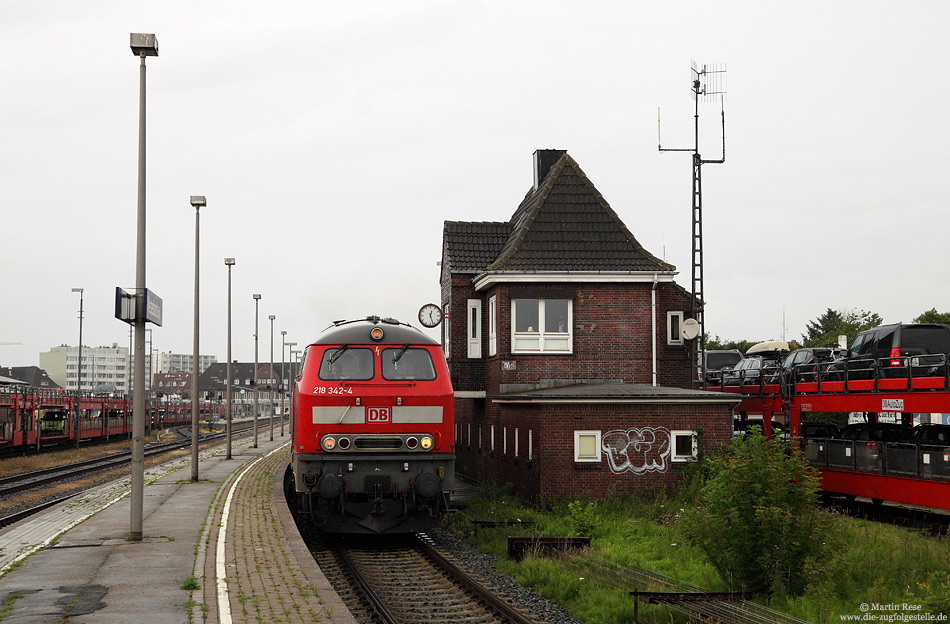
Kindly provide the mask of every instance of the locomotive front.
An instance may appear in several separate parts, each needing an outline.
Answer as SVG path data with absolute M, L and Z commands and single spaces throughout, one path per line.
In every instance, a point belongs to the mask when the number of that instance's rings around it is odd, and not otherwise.
M 449 373 L 440 345 L 420 331 L 391 319 L 370 318 L 337 324 L 307 348 L 301 374 L 294 389 L 295 414 L 292 434 L 293 448 L 288 492 L 296 497 L 297 506 L 326 532 L 375 533 L 423 532 L 438 524 L 448 511 L 448 496 L 454 485 L 454 399 Z

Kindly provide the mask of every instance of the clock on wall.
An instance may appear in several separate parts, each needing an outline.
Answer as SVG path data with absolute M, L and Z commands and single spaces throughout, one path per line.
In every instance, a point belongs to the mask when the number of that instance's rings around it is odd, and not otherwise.
M 420 322 L 424 327 L 431 328 L 435 327 L 442 321 L 442 312 L 440 307 L 435 304 L 429 303 L 420 308 L 418 317 Z

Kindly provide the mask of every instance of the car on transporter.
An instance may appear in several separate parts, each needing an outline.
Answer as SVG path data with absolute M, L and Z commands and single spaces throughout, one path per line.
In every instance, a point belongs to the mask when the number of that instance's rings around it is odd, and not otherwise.
M 859 333 L 840 361 L 830 367 L 832 378 L 837 380 L 852 379 L 872 379 L 876 377 L 914 377 L 944 375 L 947 369 L 947 359 L 950 352 L 950 324 L 912 324 L 896 323 L 876 327 Z
M 789 351 L 788 343 L 784 341 L 767 341 L 751 346 L 745 357 L 732 369 L 722 371 L 722 385 L 731 386 L 758 383 L 777 383 L 780 376 L 781 365 Z
M 803 382 L 813 382 L 826 377 L 821 374 L 828 370 L 830 363 L 843 358 L 846 353 L 846 349 L 835 347 L 807 347 L 797 349 L 789 353 L 782 363 L 782 373 L 784 381 L 792 383 Z

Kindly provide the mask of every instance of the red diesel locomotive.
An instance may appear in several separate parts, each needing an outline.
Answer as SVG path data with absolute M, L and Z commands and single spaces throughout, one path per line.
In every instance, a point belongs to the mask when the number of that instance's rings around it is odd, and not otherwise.
M 454 396 L 447 365 L 439 343 L 409 325 L 390 319 L 370 317 L 362 320 L 337 322 L 305 350 L 301 372 L 293 390 L 292 460 L 286 477 L 288 494 L 301 512 L 308 514 L 323 531 L 337 533 L 400 533 L 426 531 L 441 522 L 448 510 L 448 496 L 454 485 Z

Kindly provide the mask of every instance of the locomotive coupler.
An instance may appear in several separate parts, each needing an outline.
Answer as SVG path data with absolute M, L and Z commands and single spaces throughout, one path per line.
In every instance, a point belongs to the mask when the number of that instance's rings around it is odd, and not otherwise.
M 385 511 L 383 504 L 383 499 L 381 491 L 382 489 L 381 484 L 373 484 L 373 498 L 371 511 L 371 515 L 383 515 Z

